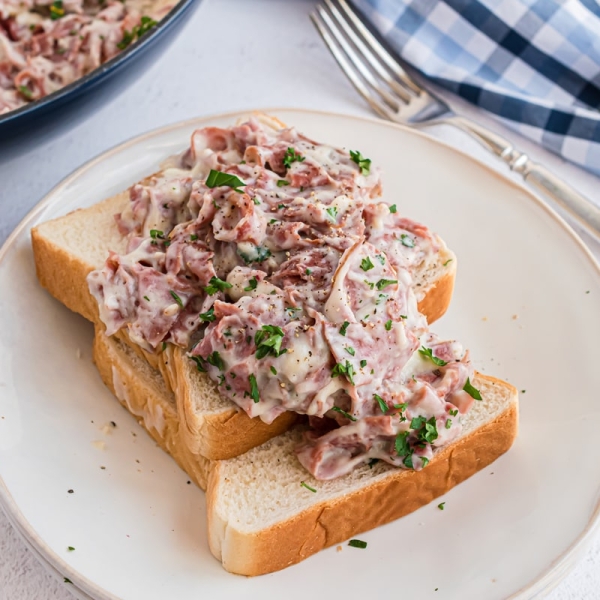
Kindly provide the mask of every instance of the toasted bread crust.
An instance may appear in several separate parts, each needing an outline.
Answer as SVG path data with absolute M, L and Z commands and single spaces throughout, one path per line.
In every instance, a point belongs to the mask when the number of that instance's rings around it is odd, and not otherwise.
M 479 380 L 504 387 L 511 398 L 509 407 L 495 418 L 441 451 L 426 468 L 420 471 L 394 470 L 389 477 L 375 481 L 370 485 L 341 497 L 316 504 L 287 520 L 255 533 L 243 533 L 224 522 L 217 509 L 218 488 L 222 483 L 223 464 L 217 463 L 209 478 L 207 490 L 207 513 L 210 548 L 214 555 L 221 560 L 225 569 L 234 573 L 252 576 L 273 572 L 294 564 L 327 547 L 337 544 L 358 534 L 395 520 L 412 512 L 444 494 L 494 461 L 508 450 L 516 437 L 518 425 L 517 391 L 513 386 L 495 378 L 478 375 Z
M 418 310 L 426 316 L 428 323 L 433 323 L 444 315 L 450 304 L 454 288 L 456 273 L 456 261 L 453 261 L 451 266 L 440 279 L 434 281 L 424 297 L 418 304 Z
M 286 431 L 296 422 L 298 415 L 292 412 L 283 413 L 268 425 L 258 418 L 250 418 L 232 402 L 229 409 L 207 416 L 199 413 L 195 408 L 193 396 L 193 387 L 189 380 L 190 376 L 205 378 L 213 386 L 206 374 L 189 369 L 189 361 L 184 352 L 175 349 L 173 363 L 176 373 L 177 388 L 175 394 L 180 422 L 180 435 L 192 452 L 201 454 L 211 460 L 221 460 L 235 457 Z
M 173 395 L 163 386 L 157 385 L 142 374 L 127 354 L 120 349 L 117 341 L 106 336 L 102 330 L 97 327 L 93 345 L 93 359 L 104 383 L 126 409 L 130 411 L 162 449 L 173 457 L 178 464 L 201 489 L 206 489 L 208 473 L 212 463 L 204 457 L 191 452 L 179 435 L 179 420 Z M 159 421 L 156 417 L 157 413 L 161 416 Z
M 88 273 L 102 265 L 108 254 L 108 250 L 124 251 L 125 243 L 119 235 L 113 215 L 123 210 L 129 201 L 129 193 L 125 191 L 89 208 L 75 210 L 64 216 L 38 225 L 31 230 L 31 237 L 37 276 L 42 286 L 53 296 L 70 309 L 80 314 L 93 323 L 98 321 L 98 304 L 90 294 L 86 278 Z M 98 264 L 78 253 L 75 240 L 68 238 L 68 229 L 77 229 L 77 224 L 83 216 L 90 227 L 89 236 L 96 236 L 103 248 L 97 248 Z M 105 247 L 109 240 L 116 244 L 111 247 Z
M 98 309 L 97 304 L 91 296 L 86 281 L 87 274 L 92 270 L 88 265 L 72 257 L 69 252 L 57 246 L 50 240 L 45 238 L 41 230 L 37 227 L 32 229 L 31 236 L 37 277 L 41 285 L 54 297 L 71 310 L 80 314 L 88 320 L 93 322 L 98 319 Z

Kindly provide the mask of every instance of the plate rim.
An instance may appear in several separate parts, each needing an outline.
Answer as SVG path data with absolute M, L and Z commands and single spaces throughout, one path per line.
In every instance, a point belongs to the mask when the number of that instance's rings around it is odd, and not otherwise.
M 241 109 L 198 116 L 168 124 L 145 132 L 115 145 L 79 166 L 55 185 L 26 214 L 0 247 L 0 267 L 19 237 L 44 209 L 51 205 L 57 194 L 82 174 L 110 156 L 136 144 L 176 129 L 187 127 L 193 128 L 212 119 L 223 119 L 245 117 L 257 112 L 271 114 L 290 112 L 355 120 L 379 125 L 421 138 L 458 154 L 492 176 L 525 194 L 528 200 L 534 202 L 570 236 L 596 272 L 600 277 L 600 263 L 588 247 L 567 221 L 533 191 L 497 171 L 480 159 L 446 141 L 428 134 L 422 130 L 370 116 L 289 106 Z M 98 600 L 122 600 L 81 574 L 57 554 L 51 550 L 22 513 L 9 491 L 0 473 L 0 510 L 4 511 L 9 521 L 33 548 L 34 552 L 38 552 L 52 568 L 61 573 L 65 573 L 78 589 Z M 600 529 L 600 497 L 585 527 L 568 548 L 553 560 L 551 564 L 533 580 L 509 596 L 506 600 L 525 600 L 546 594 L 557 585 L 575 565 L 576 561 L 589 546 L 595 533 Z M 179 4 L 191 3 L 195 0 L 180 0 Z

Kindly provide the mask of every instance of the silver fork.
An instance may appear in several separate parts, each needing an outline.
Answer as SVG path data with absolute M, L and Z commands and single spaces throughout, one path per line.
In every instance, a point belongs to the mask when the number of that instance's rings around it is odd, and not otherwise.
M 323 0 L 311 15 L 314 24 L 337 62 L 355 88 L 380 116 L 391 121 L 419 128 L 442 124 L 452 125 L 469 134 L 488 150 L 501 159 L 530 185 L 560 206 L 570 217 L 600 241 L 600 208 L 553 174 L 546 168 L 530 160 L 527 155 L 517 149 L 506 139 L 455 113 L 446 102 L 424 88 L 408 73 L 403 62 L 391 55 L 362 22 L 357 14 L 345 0 Z

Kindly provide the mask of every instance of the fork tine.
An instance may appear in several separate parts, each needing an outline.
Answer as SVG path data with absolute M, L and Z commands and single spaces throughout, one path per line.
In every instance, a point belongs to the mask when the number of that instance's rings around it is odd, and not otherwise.
M 313 12 L 310 16 L 317 30 L 338 64 L 357 91 L 367 102 L 377 114 L 386 119 L 393 120 L 393 115 L 390 109 L 385 105 L 377 100 L 366 85 L 362 81 L 339 48 L 329 32 L 326 24 L 321 17 L 320 12 Z
M 332 16 L 323 5 L 318 5 L 316 9 L 320 17 L 327 27 L 329 33 L 335 40 L 340 50 L 344 52 L 346 58 L 355 68 L 362 77 L 363 80 L 371 86 L 394 111 L 399 111 L 400 104 L 408 102 L 409 98 L 404 91 L 401 97 L 399 98 L 388 92 L 376 78 L 372 72 L 357 53 L 351 46 L 340 27 L 332 20 Z
M 408 88 L 418 95 L 424 91 L 420 86 L 416 84 L 398 62 L 381 44 L 362 22 L 354 10 L 348 4 L 345 0 L 337 0 L 337 3 L 344 12 L 355 28 L 365 40 L 368 46 L 384 61 L 387 66 L 399 79 Z
M 332 0 L 323 0 L 335 22 L 343 29 L 346 35 L 362 57 L 364 57 L 377 75 L 382 78 L 391 89 L 407 104 L 413 96 L 413 89 L 405 86 L 397 81 L 386 66 L 377 55 L 361 37 L 359 32 L 354 29 L 345 14 L 342 14 L 338 8 Z

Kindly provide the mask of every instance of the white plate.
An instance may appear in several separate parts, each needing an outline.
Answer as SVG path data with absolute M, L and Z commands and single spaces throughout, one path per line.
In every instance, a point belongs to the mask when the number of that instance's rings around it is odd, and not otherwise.
M 332 548 L 282 572 L 251 579 L 227 574 L 210 554 L 206 543 L 204 498 L 168 456 L 162 453 L 104 388 L 91 362 L 91 326 L 49 297 L 36 283 L 28 230 L 34 224 L 108 197 L 154 170 L 162 159 L 184 147 L 193 128 L 207 124 L 230 125 L 239 115 L 206 118 L 172 126 L 130 141 L 86 165 L 53 190 L 14 233 L 0 254 L 0 498 L 4 508 L 33 547 L 57 570 L 94 598 L 160 599 L 225 598 L 299 599 L 314 598 L 378 598 L 391 593 L 407 598 L 530 598 L 545 592 L 577 557 L 597 521 L 600 460 L 598 383 L 600 316 L 600 267 L 560 219 L 526 192 L 455 150 L 417 133 L 374 120 L 295 110 L 276 110 L 275 115 L 317 139 L 358 150 L 383 167 L 385 194 L 407 214 L 439 231 L 459 257 L 459 275 L 451 310 L 434 330 L 463 340 L 480 370 L 506 379 L 521 389 L 521 432 L 511 452 L 445 496 L 445 511 L 438 510 L 436 502 L 399 521 L 360 536 L 369 543 L 366 550 Z M 111 436 L 101 432 L 102 426 L 113 419 L 119 425 Z M 103 439 L 105 451 L 91 443 Z

